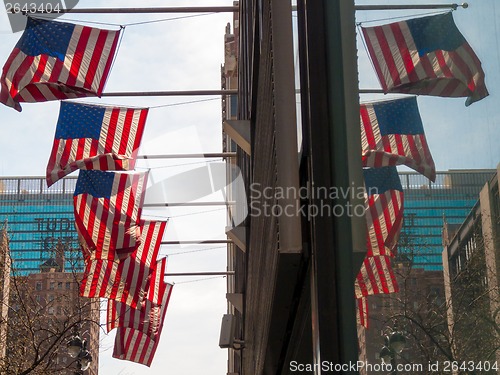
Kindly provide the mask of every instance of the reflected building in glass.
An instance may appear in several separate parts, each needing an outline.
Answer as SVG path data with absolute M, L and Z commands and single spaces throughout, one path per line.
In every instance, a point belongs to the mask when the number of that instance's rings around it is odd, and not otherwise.
M 486 182 L 495 174 L 495 170 L 452 170 L 445 172 L 437 172 L 436 182 L 432 183 L 425 177 L 415 172 L 399 172 L 404 192 L 404 222 L 398 246 L 398 253 L 401 258 L 410 262 L 413 268 L 418 268 L 428 271 L 442 271 L 442 230 L 444 217 L 449 224 L 459 224 L 463 222 L 476 202 L 480 191 Z
M 431 348 L 435 347 L 420 330 L 413 330 L 413 326 L 405 319 L 393 318 L 402 315 L 405 310 L 419 317 L 427 317 L 431 311 L 440 311 L 439 319 L 446 316 L 442 309 L 446 300 L 442 258 L 443 246 L 443 226 L 445 222 L 449 225 L 458 226 L 464 222 L 475 205 L 484 186 L 494 175 L 496 170 L 491 170 L 452 170 L 444 172 L 437 172 L 436 182 L 432 183 L 425 177 L 415 172 L 400 172 L 400 177 L 404 191 L 404 222 L 398 243 L 398 253 L 392 264 L 398 281 L 400 292 L 395 294 L 382 294 L 368 297 L 369 329 L 360 331 L 360 343 L 361 359 L 373 363 L 380 363 L 379 354 L 383 342 L 381 332 L 384 332 L 396 322 L 411 334 L 403 354 L 410 363 L 426 363 L 427 357 L 419 344 Z M 445 327 L 446 321 L 435 321 L 436 326 Z M 369 375 L 377 372 L 368 371 L 363 373 Z

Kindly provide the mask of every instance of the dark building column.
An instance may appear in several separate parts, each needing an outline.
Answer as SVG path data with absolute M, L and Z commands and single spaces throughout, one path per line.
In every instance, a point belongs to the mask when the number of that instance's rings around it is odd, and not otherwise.
M 354 1 L 304 0 L 299 7 L 299 39 L 302 47 L 301 60 L 301 86 L 305 137 L 306 141 L 305 153 L 308 157 L 310 179 L 314 186 L 346 192 L 363 186 L 362 181 L 357 64 L 355 36 Z M 344 214 L 320 215 L 311 220 L 311 253 L 312 257 L 311 288 L 312 325 L 313 329 L 313 348 L 316 364 L 326 361 L 339 364 L 356 363 L 358 356 L 354 296 L 354 279 L 365 253 L 365 218 L 347 215 L 347 207 L 362 204 L 362 200 L 349 199 L 312 198 L 309 203 L 316 206 L 327 204 L 344 208 Z

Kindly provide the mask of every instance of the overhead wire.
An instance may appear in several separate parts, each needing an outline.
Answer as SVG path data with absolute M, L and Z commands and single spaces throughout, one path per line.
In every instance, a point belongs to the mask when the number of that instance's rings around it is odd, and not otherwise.
M 183 214 L 170 216 L 165 217 L 165 216 L 154 215 L 144 214 L 143 215 L 148 217 L 161 219 L 166 218 L 168 219 L 181 217 L 195 215 L 213 212 L 220 211 L 224 211 L 227 209 L 225 208 L 221 208 L 219 209 L 209 210 L 196 212 L 194 213 Z M 166 208 L 168 207 L 164 207 L 162 208 Z
M 162 19 L 138 22 L 122 24 L 106 22 L 91 21 L 66 18 L 62 19 L 65 21 L 93 24 L 99 25 L 120 27 L 121 28 L 132 26 L 157 23 L 177 20 L 196 17 L 207 16 L 220 13 L 216 12 L 212 12 L 210 13 L 204 13 L 192 15 L 185 16 L 173 17 Z M 36 15 L 36 16 L 26 14 L 26 16 L 39 19 L 48 20 L 53 20 L 54 18 L 52 17 Z
M 217 246 L 219 247 L 214 247 L 203 249 L 199 249 L 184 251 L 183 252 L 169 253 L 165 254 L 166 256 L 170 256 L 181 255 L 199 252 L 209 251 L 217 249 L 225 249 L 228 247 L 226 246 Z
M 171 107 L 185 105 L 193 104 L 217 100 L 221 100 L 220 97 L 216 97 L 212 98 L 186 101 L 178 102 L 146 107 L 148 106 L 135 106 L 127 104 L 126 106 L 129 108 L 142 109 L 150 109 L 148 110 L 154 109 Z M 107 103 L 98 103 L 90 101 L 82 101 L 83 104 L 93 105 L 107 107 L 123 107 L 124 105 L 123 103 L 119 104 Z M 89 99 L 87 98 L 81 98 L 84 99 Z
M 177 106 L 182 105 L 192 104 L 197 103 L 210 101 L 217 100 L 221 100 L 220 97 L 215 97 L 217 98 L 212 98 L 195 100 L 182 102 L 173 103 L 162 105 L 152 106 L 148 108 L 152 109 L 161 108 Z
M 388 94 L 384 94 L 384 97 L 379 99 L 375 99 L 365 100 L 361 101 L 360 104 L 365 104 L 378 103 L 392 101 L 400 99 L 405 99 L 413 97 L 417 97 L 418 99 L 418 95 L 409 95 L 397 93 L 386 93 Z M 390 96 L 390 97 L 387 96 L 391 95 Z
M 409 14 L 402 16 L 398 16 L 383 18 L 370 20 L 359 22 L 356 23 L 357 26 L 361 26 L 362 24 L 378 22 L 383 21 L 389 21 L 401 19 L 407 19 L 411 17 L 418 16 L 424 16 L 442 14 L 444 14 L 455 11 L 452 8 L 451 10 L 441 11 L 428 12 L 424 13 Z
M 78 20 L 74 19 L 64 18 L 63 20 L 65 21 L 81 23 L 90 24 L 100 25 L 105 26 L 111 26 L 118 27 L 122 28 L 123 25 L 114 23 L 100 22 L 96 21 Z M 28 17 L 31 17 L 35 19 L 40 19 L 45 20 L 52 21 L 55 19 L 52 17 L 37 15 L 32 15 L 24 14 Z
M 210 15 L 217 14 L 219 13 L 217 12 L 213 12 L 209 13 L 205 13 L 192 15 L 185 16 L 173 17 L 165 19 L 138 22 L 134 23 L 125 24 L 123 25 L 127 27 L 130 26 L 134 26 L 139 25 L 156 23 L 170 21 L 182 19 L 197 17 Z
M 215 279 L 226 278 L 226 276 L 214 276 L 216 277 L 211 277 L 207 278 L 192 280 L 176 282 L 174 283 L 175 285 L 180 284 L 184 284 L 198 282 L 210 280 Z
M 116 51 L 114 54 L 113 58 L 109 72 L 111 73 L 115 64 L 117 56 L 121 46 L 125 32 L 125 27 L 121 26 L 120 25 L 121 32 L 119 38 L 118 45 L 117 43 Z M 108 82 L 107 80 L 106 80 L 103 87 L 103 92 Z
M 366 42 L 363 36 L 363 34 L 361 30 L 361 23 L 357 23 L 356 26 L 358 30 L 358 34 L 361 40 L 364 47 L 365 52 L 367 55 L 371 65 L 374 73 L 376 73 L 376 69 L 374 64 L 370 56 Z
M 161 169 L 167 168 L 184 166 L 191 165 L 202 164 L 209 163 L 220 162 L 224 160 L 220 158 L 217 159 L 205 160 L 204 161 L 187 163 L 178 164 L 165 166 L 155 167 L 140 167 L 136 166 L 136 169 L 144 169 L 148 170 Z M 147 160 L 149 159 L 144 159 Z

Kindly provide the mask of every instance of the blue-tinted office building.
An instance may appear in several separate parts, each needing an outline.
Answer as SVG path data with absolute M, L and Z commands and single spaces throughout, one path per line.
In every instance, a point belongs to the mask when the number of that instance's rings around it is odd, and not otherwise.
M 399 172 L 404 192 L 404 223 L 398 245 L 399 256 L 409 260 L 414 268 L 421 268 L 425 270 L 439 271 L 443 270 L 442 261 L 442 232 L 444 216 L 448 224 L 461 224 L 465 219 L 478 199 L 480 191 L 486 182 L 490 180 L 496 171 L 492 170 L 451 170 L 447 172 L 437 172 L 436 182 L 432 183 L 425 177 L 415 172 Z
M 65 270 L 79 272 L 83 271 L 83 264 L 76 231 L 74 226 L 73 205 L 73 194 L 76 183 L 76 178 L 66 178 L 57 182 L 51 188 L 47 188 L 45 179 L 40 177 L 1 177 L 0 182 L 0 223 L 6 223 L 10 240 L 9 244 L 11 257 L 13 261 L 13 269 L 17 274 L 24 275 L 40 272 L 40 265 L 50 258 L 55 258 L 55 248 L 59 242 L 64 245 L 65 253 Z

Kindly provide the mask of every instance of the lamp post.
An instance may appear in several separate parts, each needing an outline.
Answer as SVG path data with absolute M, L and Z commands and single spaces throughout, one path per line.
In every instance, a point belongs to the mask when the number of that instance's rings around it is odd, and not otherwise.
M 391 365 L 391 375 L 397 375 L 396 360 L 396 355 L 400 354 L 404 348 L 406 341 L 406 339 L 403 332 L 397 330 L 396 326 L 395 326 L 388 334 L 384 335 L 384 345 L 381 350 L 379 355 L 383 363 Z
M 90 353 L 87 349 L 87 341 L 81 338 L 78 327 L 75 325 L 72 336 L 67 344 L 68 350 L 68 354 L 71 358 L 75 358 L 77 362 L 77 367 L 78 371 L 73 374 L 80 375 L 89 368 L 92 361 L 92 357 Z

